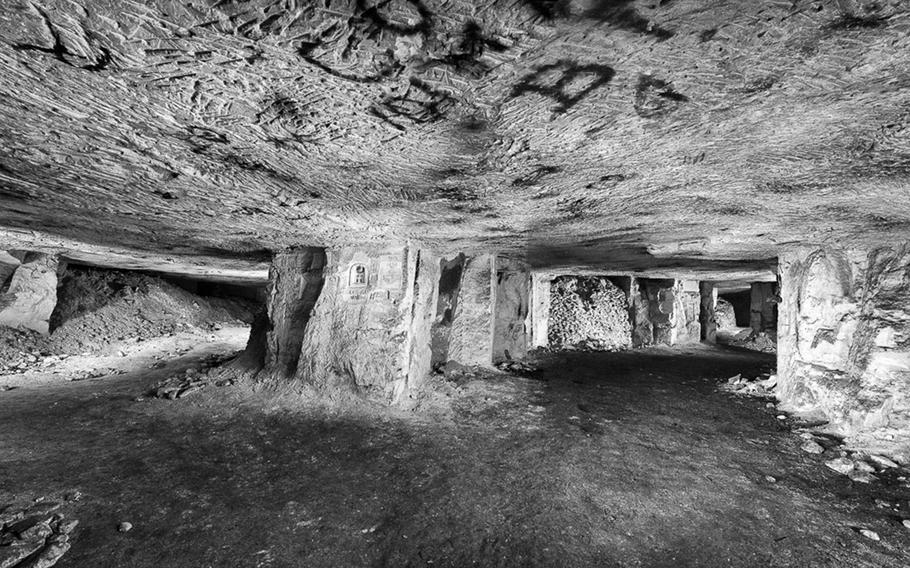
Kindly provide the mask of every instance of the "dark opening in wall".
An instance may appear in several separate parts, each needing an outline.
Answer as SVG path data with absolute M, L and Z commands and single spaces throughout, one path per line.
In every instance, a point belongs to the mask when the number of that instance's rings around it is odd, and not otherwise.
M 451 326 L 457 305 L 459 293 L 461 288 L 463 271 L 465 266 L 466 258 L 464 254 L 460 254 L 450 260 L 442 259 L 436 315 L 431 330 L 431 365 L 435 366 L 445 363 L 448 359 L 448 351 L 451 332 Z
M 718 300 L 723 300 L 731 305 L 734 313 L 736 327 L 749 327 L 750 323 L 751 297 L 751 290 L 744 291 L 726 292 L 718 294 Z

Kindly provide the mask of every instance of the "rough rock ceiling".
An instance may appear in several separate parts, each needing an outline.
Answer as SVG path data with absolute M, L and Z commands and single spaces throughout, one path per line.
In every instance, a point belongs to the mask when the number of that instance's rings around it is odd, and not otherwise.
M 607 265 L 630 269 L 651 266 L 764 266 L 787 243 L 854 240 L 858 243 L 910 238 L 910 6 L 903 0 L 571 0 L 300 0 L 10 0 L 0 16 L 0 226 L 15 233 L 170 255 L 257 258 L 263 251 L 301 244 L 339 245 L 412 238 L 447 248 L 507 250 L 540 266 Z

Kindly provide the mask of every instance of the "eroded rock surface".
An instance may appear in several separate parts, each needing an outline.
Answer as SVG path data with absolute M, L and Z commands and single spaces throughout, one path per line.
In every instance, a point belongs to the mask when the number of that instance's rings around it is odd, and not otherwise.
M 907 244 L 864 251 L 823 248 L 800 248 L 781 257 L 781 296 L 778 353 L 781 398 L 791 409 L 820 413 L 853 444 L 910 455 L 910 442 L 905 434 L 910 428 L 910 338 L 910 288 L 907 275 L 910 270 L 910 255 Z

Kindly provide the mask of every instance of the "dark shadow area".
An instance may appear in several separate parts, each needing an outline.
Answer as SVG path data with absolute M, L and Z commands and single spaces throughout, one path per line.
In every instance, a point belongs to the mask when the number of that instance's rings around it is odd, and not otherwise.
M 62 502 L 60 512 L 80 522 L 59 568 L 103 566 L 415 566 L 715 566 L 719 558 L 730 567 L 811 565 L 821 567 L 898 568 L 907 559 L 899 545 L 908 538 L 876 508 L 874 499 L 907 500 L 910 496 L 896 481 L 858 488 L 823 467 L 822 458 L 800 452 L 792 421 L 781 421 L 759 401 L 716 392 L 716 383 L 736 373 L 755 374 L 772 366 L 771 356 L 714 349 L 679 351 L 652 349 L 638 352 L 556 355 L 543 360 L 540 380 L 498 377 L 464 384 L 449 419 L 367 410 L 326 414 L 303 405 L 281 406 L 235 387 L 205 391 L 191 401 L 134 400 L 145 384 L 182 371 L 199 362 L 188 356 L 141 375 L 5 392 L 0 400 L 0 428 L 4 433 L 4 451 L 0 460 L 4 503 L 42 496 Z M 895 547 L 873 546 L 849 527 L 871 526 Z M 129 534 L 115 531 L 123 520 L 134 525 Z

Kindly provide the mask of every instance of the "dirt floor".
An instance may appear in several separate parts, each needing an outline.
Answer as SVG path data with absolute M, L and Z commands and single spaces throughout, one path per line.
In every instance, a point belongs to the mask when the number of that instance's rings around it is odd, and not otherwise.
M 760 353 L 700 347 L 615 353 L 548 354 L 535 378 L 506 377 L 447 384 L 450 397 L 427 410 L 408 413 L 361 405 L 351 409 L 308 404 L 241 386 L 211 387 L 174 401 L 146 397 L 151 386 L 215 355 L 242 348 L 242 334 L 225 333 L 183 354 L 167 346 L 171 357 L 162 368 L 149 368 L 153 355 L 130 373 L 75 381 L 2 378 L 19 386 L 0 393 L 0 504 L 56 501 L 66 518 L 80 520 L 58 567 L 352 567 L 365 566 L 778 567 L 906 567 L 910 562 L 910 532 L 899 521 L 910 516 L 910 491 L 894 470 L 872 485 L 856 484 L 822 465 L 830 456 L 803 453 L 791 419 L 781 420 L 765 400 L 720 393 L 716 387 L 733 374 L 757 375 L 773 366 L 773 357 Z M 861 528 L 877 532 L 880 542 L 861 535 Z M 122 521 L 133 525 L 129 532 L 117 532 Z

